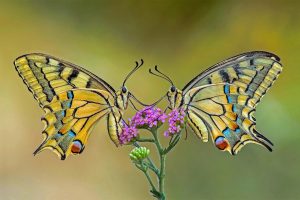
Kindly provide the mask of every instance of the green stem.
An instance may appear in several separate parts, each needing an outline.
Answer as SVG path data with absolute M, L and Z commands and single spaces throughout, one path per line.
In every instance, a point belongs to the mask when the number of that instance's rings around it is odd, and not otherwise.
M 151 131 L 153 135 L 154 139 L 154 142 L 158 150 L 158 153 L 161 154 L 163 153 L 163 150 L 162 145 L 161 145 L 157 135 L 157 130 L 156 129 L 152 129 Z
M 165 157 L 164 150 L 159 140 L 157 135 L 157 131 L 156 129 L 152 129 L 151 131 L 153 135 L 155 142 L 155 144 L 157 148 L 160 160 L 160 172 L 158 177 L 159 185 L 160 200 L 165 200 L 164 186 L 165 170 Z
M 170 142 L 168 147 L 166 148 L 163 147 L 158 137 L 156 128 L 148 130 L 152 133 L 154 139 L 141 139 L 141 138 L 132 144 L 137 147 L 141 146 L 137 143 L 140 142 L 150 142 L 155 144 L 158 154 L 160 162 L 160 168 L 158 169 L 150 158 L 151 157 L 147 157 L 147 162 L 146 160 L 142 161 L 141 165 L 136 165 L 136 167 L 142 171 L 145 175 L 151 187 L 151 191 L 150 191 L 153 195 L 153 196 L 159 200 L 166 200 L 165 192 L 164 187 L 165 175 L 165 171 L 166 155 L 175 147 L 178 142 L 180 138 L 180 133 L 173 137 Z M 156 174 L 158 183 L 158 191 L 156 188 L 147 170 L 150 169 Z
M 155 141 L 151 138 L 141 138 L 136 140 L 138 141 L 136 142 L 149 142 L 154 143 Z
M 143 171 L 147 179 L 151 186 L 152 190 L 152 191 L 157 192 L 157 190 L 152 181 L 150 176 L 149 175 L 147 171 Z
M 164 186 L 165 170 L 165 155 L 161 154 L 160 157 L 161 167 L 159 179 L 159 191 L 161 195 L 161 200 L 165 200 Z
M 168 147 L 164 150 L 164 154 L 166 154 L 170 152 L 176 145 L 180 139 L 181 135 L 180 133 L 177 134 L 173 137 L 175 138 L 172 138 Z
M 144 173 L 152 189 L 151 191 L 155 193 L 157 193 L 157 190 L 152 181 L 152 180 L 147 171 L 147 167 L 146 169 L 145 166 L 144 167 L 143 162 L 142 162 L 138 164 L 136 162 L 135 166 Z
M 147 157 L 147 159 L 149 163 L 149 168 L 158 176 L 159 175 L 159 171 L 157 167 L 155 165 L 151 159 L 152 158 Z

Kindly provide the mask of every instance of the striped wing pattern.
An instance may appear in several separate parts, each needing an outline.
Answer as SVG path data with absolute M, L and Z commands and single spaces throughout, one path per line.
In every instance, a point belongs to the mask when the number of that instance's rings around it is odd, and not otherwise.
M 272 85 L 282 71 L 282 67 L 277 56 L 266 52 L 249 52 L 226 60 L 210 68 L 202 73 L 185 86 L 183 90 L 185 98 L 184 103 L 186 107 L 188 115 L 188 124 L 192 129 L 203 141 L 207 141 L 210 133 L 215 144 L 219 149 L 228 151 L 234 155 L 247 143 L 256 143 L 264 146 L 271 151 L 272 143 L 255 129 L 256 123 L 254 116 L 255 109 L 260 100 Z
M 38 153 L 43 150 L 49 148 L 58 154 L 61 159 L 65 159 L 68 155 L 81 153 L 86 145 L 88 137 L 96 122 L 103 117 L 111 113 L 113 102 L 114 104 L 113 97 L 107 92 L 102 90 L 88 89 L 73 89 L 66 92 L 59 93 L 48 105 L 44 106 L 45 115 L 42 119 L 45 125 L 44 131 L 42 132 L 44 136 L 44 141 L 35 153 Z
M 238 86 L 244 89 L 248 95 L 254 98 L 255 104 L 258 104 L 261 99 L 272 85 L 282 71 L 282 67 L 280 63 L 279 64 L 280 59 L 275 55 L 270 53 L 264 52 L 249 52 L 229 59 L 215 65 L 209 68 L 191 81 L 191 82 L 184 87 L 183 92 L 184 94 L 193 88 L 199 86 L 213 83 L 230 83 Z
M 110 127 L 108 127 L 109 135 L 115 144 L 119 145 L 118 135 L 121 128 L 120 121 L 122 114 L 115 106 L 115 90 L 107 83 L 92 73 L 78 66 L 73 64 L 48 55 L 38 53 L 34 53 L 21 56 L 14 61 L 16 69 L 23 81 L 45 112 L 42 121 L 46 124 L 43 132 L 44 140 L 40 147 L 36 150 L 34 154 L 38 153 L 45 149 L 52 149 L 61 159 L 65 159 L 68 155 L 81 153 L 85 146 L 90 133 L 98 120 L 104 117 L 109 118 Z
M 256 143 L 264 146 L 271 150 L 272 143 L 260 134 L 258 132 L 255 127 L 256 123 L 253 114 L 255 110 L 255 102 L 242 88 L 235 85 L 221 83 L 219 84 L 212 84 L 193 88 L 188 94 L 188 98 L 186 98 L 185 103 L 187 106 L 187 110 L 188 124 L 199 137 L 204 141 L 208 141 L 208 135 L 212 135 L 211 136 L 216 145 L 219 149 L 228 151 L 232 154 L 236 154 L 246 143 Z
M 105 90 L 109 92 L 113 95 L 115 95 L 115 92 L 113 88 L 103 80 L 98 77 L 85 69 L 75 65 L 66 61 L 61 60 L 45 54 L 33 53 L 35 54 L 28 54 L 20 57 L 15 60 L 14 64 L 17 71 L 30 91 L 33 93 L 34 97 L 39 103 L 41 107 L 50 103 L 55 96 L 60 93 L 69 90 L 73 88 L 89 88 L 100 89 Z

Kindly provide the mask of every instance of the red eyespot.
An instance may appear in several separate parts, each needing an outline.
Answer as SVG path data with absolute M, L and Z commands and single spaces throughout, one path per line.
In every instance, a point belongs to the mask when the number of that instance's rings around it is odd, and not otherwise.
M 227 148 L 228 144 L 227 140 L 224 138 L 224 137 L 220 136 L 216 138 L 215 143 L 216 147 L 220 149 L 221 150 L 223 150 Z
M 71 152 L 75 154 L 81 153 L 82 149 L 82 145 L 83 146 L 81 142 L 77 140 L 75 142 L 74 140 L 71 148 Z

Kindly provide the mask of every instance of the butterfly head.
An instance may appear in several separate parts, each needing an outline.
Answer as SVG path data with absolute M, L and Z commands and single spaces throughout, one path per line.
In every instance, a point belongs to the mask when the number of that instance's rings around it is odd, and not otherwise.
M 181 106 L 182 98 L 183 98 L 182 93 L 182 91 L 175 87 L 175 86 L 172 80 L 165 74 L 160 71 L 159 71 L 157 66 L 155 66 L 155 69 L 156 73 L 155 73 L 149 69 L 149 73 L 151 74 L 159 77 L 166 80 L 167 81 L 171 84 L 171 86 L 168 91 L 166 95 L 168 100 L 170 104 L 171 109 L 177 108 Z
M 120 90 L 116 92 L 117 96 L 116 97 L 116 103 L 118 107 L 122 110 L 123 110 L 127 109 L 128 105 L 128 100 L 130 96 L 130 94 L 126 86 L 122 86 Z
M 171 109 L 178 108 L 181 106 L 182 100 L 183 98 L 182 91 L 177 88 L 173 85 L 172 85 L 168 91 L 166 95 L 168 100 L 170 104 Z

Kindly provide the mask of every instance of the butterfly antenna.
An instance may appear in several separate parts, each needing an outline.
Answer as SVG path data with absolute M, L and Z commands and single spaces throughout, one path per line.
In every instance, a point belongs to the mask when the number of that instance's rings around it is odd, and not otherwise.
M 136 60 L 135 64 L 137 65 L 133 68 L 133 70 L 129 72 L 129 73 L 124 80 L 122 86 L 124 86 L 126 82 L 133 73 L 141 67 L 144 63 L 143 59 L 141 59 L 141 63 L 139 64 Z
M 174 85 L 171 79 L 167 76 L 159 71 L 157 65 L 155 67 L 155 71 L 159 72 L 158 73 L 158 74 L 153 72 L 150 68 L 149 71 L 149 73 L 153 75 L 161 78 L 169 82 L 172 86 Z M 155 106 L 156 105 L 164 99 L 166 98 L 166 95 L 163 95 L 160 99 L 153 103 L 151 106 Z
M 135 111 L 139 111 L 131 100 L 130 98 L 129 101 L 130 103 L 129 104 Z
M 148 106 L 150 105 L 145 104 L 138 99 L 131 93 L 129 93 L 130 97 L 131 97 L 137 102 L 141 105 L 144 106 Z
M 174 85 L 172 80 L 165 74 L 158 70 L 158 66 L 156 64 L 155 69 L 156 71 L 163 76 L 173 85 Z
M 161 78 L 166 80 L 167 81 L 172 85 L 173 85 L 173 83 L 170 79 L 166 77 L 155 73 L 150 69 L 149 68 L 149 73 L 153 75 Z M 157 67 L 156 65 L 155 68 Z
M 163 95 L 161 98 L 152 104 L 151 103 L 151 107 L 155 106 L 156 105 L 162 101 L 162 100 L 166 98 L 166 95 Z

